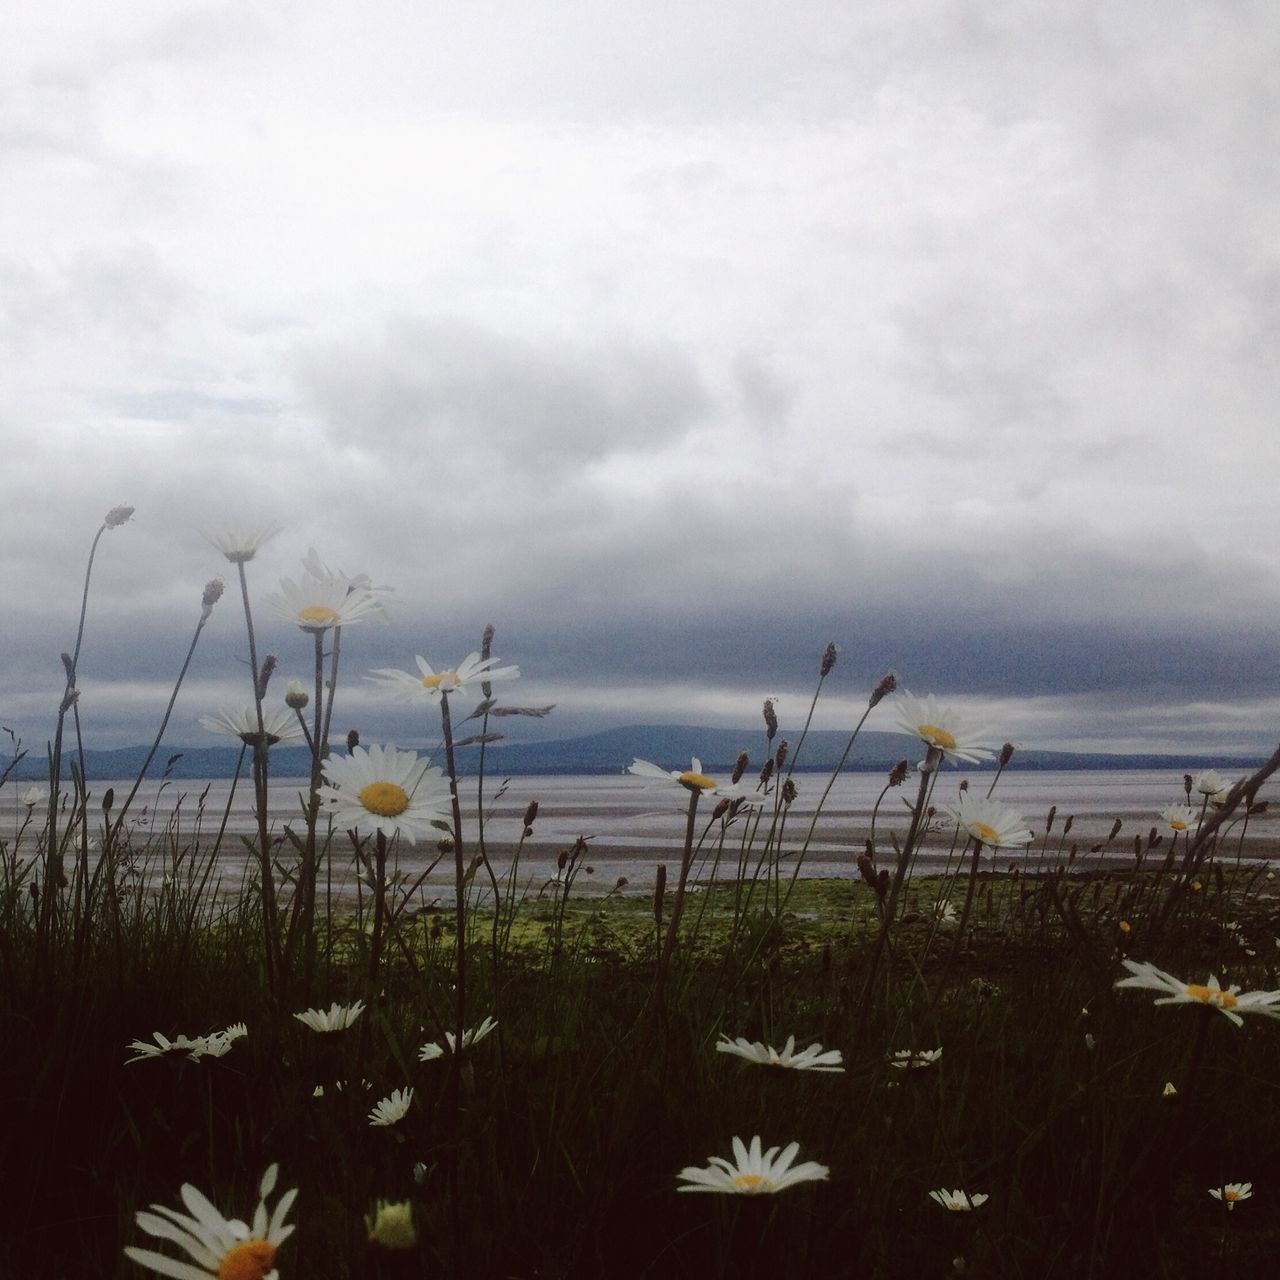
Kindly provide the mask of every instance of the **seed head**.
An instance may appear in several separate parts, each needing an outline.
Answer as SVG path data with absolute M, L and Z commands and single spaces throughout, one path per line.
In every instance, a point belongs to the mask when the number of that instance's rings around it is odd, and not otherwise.
M 763 714 L 767 732 L 767 739 L 771 742 L 778 732 L 778 723 L 773 699 L 767 697 L 763 704 Z
M 882 677 L 873 690 L 869 699 L 869 708 L 874 708 L 887 696 L 893 692 L 897 686 L 896 674 L 890 670 Z
M 839 646 L 834 642 L 829 642 L 824 651 L 820 664 L 820 677 L 825 678 L 835 666 L 840 650 Z
M 760 773 L 760 780 L 762 784 L 767 784 L 773 775 L 774 769 L 774 759 L 771 757 L 765 761 Z
M 1046 822 L 1045 831 L 1046 836 L 1051 832 L 1055 819 L 1057 810 L 1056 805 L 1050 807 Z
M 895 787 L 899 786 L 904 782 L 908 775 L 910 770 L 910 762 L 905 759 L 895 764 L 889 772 L 888 781 L 889 787 Z
M 106 515 L 103 522 L 105 527 L 109 529 L 117 527 L 127 522 L 135 512 L 134 506 L 121 505 L 112 508 Z
M 536 799 L 530 801 L 526 809 L 523 819 L 523 825 L 527 832 L 532 826 L 538 814 L 539 808 L 539 803 Z
M 346 742 L 348 755 L 354 751 L 355 747 L 359 745 L 360 739 L 359 731 L 355 728 L 348 731 Z
M 1063 829 L 1064 838 L 1069 833 L 1074 822 L 1074 815 L 1070 815 L 1066 820 Z
M 202 596 L 202 604 L 201 623 L 206 622 L 214 606 L 221 597 L 224 590 L 224 584 L 222 578 L 213 578 L 206 584 Z
M 269 682 L 278 664 L 278 656 L 273 654 L 269 654 L 264 657 L 258 677 L 257 686 L 257 696 L 259 700 L 265 699 Z
M 734 785 L 738 783 L 744 774 L 749 763 L 749 757 L 747 751 L 741 751 L 738 756 L 732 773 L 731 780 Z
M 797 793 L 797 788 L 795 783 L 792 779 L 788 778 L 783 784 L 781 793 L 784 804 L 790 805 L 795 800 Z
M 999 758 L 999 766 L 1004 767 L 1009 763 L 1016 749 L 1014 744 L 1006 741 L 1002 746 Z
M 1122 826 L 1122 820 L 1118 818 L 1114 820 L 1108 839 L 1109 840 L 1113 839 L 1119 832 Z
M 726 814 L 732 801 L 727 797 L 721 797 L 717 802 L 712 812 L 711 816 L 713 821 L 718 820 Z
M 782 769 L 788 754 L 789 744 L 786 740 L 782 740 L 777 749 L 775 755 L 775 766 L 778 771 Z
M 1183 779 L 1184 790 L 1189 800 L 1193 787 L 1193 776 L 1189 773 L 1185 773 Z
M 959 791 L 962 793 L 967 792 L 969 788 L 969 782 L 967 778 L 959 783 Z

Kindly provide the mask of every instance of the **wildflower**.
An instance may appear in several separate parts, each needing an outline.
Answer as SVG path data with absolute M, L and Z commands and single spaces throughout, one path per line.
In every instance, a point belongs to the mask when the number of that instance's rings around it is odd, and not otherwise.
M 328 1010 L 312 1009 L 292 1014 L 296 1019 L 312 1030 L 319 1033 L 328 1033 L 346 1029 L 353 1025 L 364 1011 L 365 1006 L 363 1001 L 358 1001 L 353 1004 L 344 1006 L 335 1001 Z
M 242 1022 L 228 1027 L 222 1031 L 203 1037 L 201 1054 L 192 1056 L 221 1058 L 227 1053 L 238 1039 L 245 1037 L 248 1033 L 246 1025 Z
M 1183 833 L 1195 824 L 1196 818 L 1195 812 L 1190 806 L 1183 804 L 1171 804 L 1161 811 L 1160 816 L 1176 833 Z
M 980 745 L 981 740 L 987 736 L 987 731 L 939 703 L 934 694 L 920 700 L 904 691 L 898 695 L 896 707 L 899 714 L 898 725 L 903 731 L 915 735 L 942 754 L 943 759 L 953 762 L 960 760 L 976 763 L 992 757 L 992 751 Z
M 1252 1182 L 1244 1183 L 1230 1183 L 1218 1188 L 1210 1188 L 1207 1193 L 1225 1204 L 1228 1210 L 1233 1209 L 1236 1202 L 1251 1198 L 1252 1194 Z
M 373 680 L 395 694 L 398 701 L 411 701 L 422 698 L 433 700 L 443 694 L 451 693 L 471 685 L 519 678 L 519 668 L 515 666 L 500 667 L 495 665 L 499 660 L 495 658 L 482 659 L 479 652 L 472 652 L 455 669 L 436 672 L 423 656 L 416 656 L 415 661 L 420 674 L 394 669 L 375 669 L 366 679 Z
M 678 1179 L 691 1185 L 677 1187 L 679 1191 L 710 1192 L 751 1195 L 775 1193 L 797 1183 L 812 1180 L 827 1180 L 829 1168 L 812 1161 L 791 1168 L 800 1146 L 795 1141 L 783 1149 L 775 1146 L 762 1153 L 761 1138 L 754 1136 L 748 1149 L 738 1137 L 732 1139 L 735 1163 L 718 1156 L 710 1156 L 710 1168 L 687 1167 L 679 1172 Z
M 1164 1086 L 1162 1092 L 1162 1096 L 1166 1098 L 1176 1096 L 1178 1091 L 1172 1082 L 1168 1081 Z
M 378 1199 L 374 1213 L 364 1215 L 369 1243 L 396 1250 L 407 1250 L 415 1247 L 417 1240 L 410 1201 L 393 1202 Z
M 24 790 L 20 798 L 21 804 L 29 809 L 45 801 L 47 793 L 45 789 L 33 784 Z
M 232 563 L 241 564 L 252 560 L 261 546 L 281 531 L 281 526 L 269 522 L 257 525 L 228 525 L 215 529 L 202 530 L 203 536 Z
M 1243 993 L 1237 984 L 1223 990 L 1214 974 L 1209 976 L 1205 984 L 1187 984 L 1147 962 L 1140 963 L 1126 958 L 1123 963 L 1132 975 L 1116 982 L 1115 986 L 1147 989 L 1165 992 L 1164 998 L 1155 1000 L 1155 1004 L 1181 1003 L 1198 1004 L 1217 1009 L 1238 1026 L 1243 1025 L 1241 1014 L 1255 1013 L 1280 1019 L 1280 991 L 1259 991 Z
M 816 1042 L 798 1053 L 795 1052 L 795 1036 L 789 1036 L 782 1050 L 757 1042 L 751 1042 L 741 1037 L 733 1039 L 721 1032 L 719 1043 L 715 1046 L 717 1051 L 741 1057 L 750 1062 L 774 1068 L 828 1072 L 843 1072 L 841 1050 L 823 1050 L 822 1045 Z
M 949 927 L 955 927 L 959 925 L 959 917 L 953 904 L 947 899 L 935 905 L 933 912 L 933 918 L 938 925 Z
M 339 570 L 330 569 L 320 558 L 313 546 L 301 563 L 306 576 L 324 587 L 338 582 L 346 592 L 357 591 L 367 592 L 374 602 L 374 612 L 385 621 L 390 621 L 390 613 L 386 597 L 395 593 L 393 588 L 374 585 L 368 574 L 359 574 L 351 577 Z
M 693 757 L 690 769 L 685 771 L 666 771 L 649 761 L 634 759 L 627 772 L 635 775 L 674 783 L 690 791 L 701 792 L 713 792 L 719 787 L 717 781 L 703 772 L 702 764 L 699 758 Z
M 135 511 L 134 507 L 126 505 L 118 505 L 109 510 L 103 521 L 105 527 L 111 529 L 121 526 L 131 518 Z
M 1120 932 L 1127 935 L 1131 933 L 1132 928 L 1129 922 L 1125 920 L 1120 920 L 1117 926 Z
M 259 1184 L 259 1200 L 250 1225 L 239 1219 L 226 1219 L 198 1189 L 185 1183 L 179 1192 L 190 1216 L 160 1205 L 151 1205 L 152 1212 L 141 1211 L 136 1214 L 137 1225 L 150 1235 L 173 1241 L 186 1251 L 196 1265 L 148 1250 L 126 1247 L 124 1252 L 130 1259 L 156 1273 L 181 1280 L 268 1280 L 278 1274 L 273 1267 L 277 1250 L 296 1228 L 284 1220 L 296 1197 L 297 1188 L 283 1194 L 269 1215 L 266 1200 L 277 1184 L 278 1164 L 269 1165 Z
M 305 709 L 309 703 L 310 696 L 300 680 L 292 679 L 287 683 L 285 699 L 286 705 L 291 709 L 297 711 Z
M 942 1056 L 942 1047 L 930 1050 L 901 1050 L 893 1052 L 889 1057 L 888 1062 L 890 1066 L 900 1070 L 912 1070 L 928 1068 L 936 1064 Z
M 412 844 L 419 834 L 427 834 L 434 823 L 446 822 L 450 801 L 449 784 L 438 767 L 431 767 L 429 759 L 419 759 L 416 753 L 376 745 L 369 748 L 354 747 L 348 756 L 331 756 L 324 761 L 323 769 L 328 785 L 319 788 L 322 799 L 332 807 L 335 821 L 342 827 L 363 832 L 379 831 L 389 838 L 400 835 Z
M 1015 847 L 1027 845 L 1034 837 L 1032 832 L 1024 827 L 1022 818 L 1012 809 L 996 801 L 965 791 L 960 794 L 958 805 L 947 809 L 972 838 L 981 844 L 993 848 Z
M 1233 780 L 1225 777 L 1214 769 L 1207 769 L 1195 776 L 1192 783 L 1192 790 L 1202 795 L 1212 798 L 1228 791 L 1233 785 Z
M 455 1050 L 456 1035 L 452 1032 L 444 1032 L 445 1044 L 431 1042 L 423 1045 L 419 1053 L 419 1060 L 424 1062 L 434 1060 L 443 1056 L 446 1052 L 451 1053 Z M 487 1016 L 477 1028 L 464 1029 L 461 1044 L 462 1050 L 467 1050 L 491 1033 L 497 1027 L 497 1021 L 491 1017 Z
M 414 1090 L 410 1088 L 395 1090 L 387 1097 L 377 1102 L 369 1115 L 370 1125 L 377 1127 L 387 1127 L 396 1124 L 407 1114 L 412 1102 Z
M 292 579 L 280 579 L 281 591 L 267 597 L 267 602 L 280 620 L 294 623 L 303 630 L 315 634 L 334 627 L 351 625 L 364 620 L 381 609 L 381 604 L 367 588 L 349 587 L 346 579 L 334 578 L 323 580 L 305 574 L 296 585 Z
M 951 1211 L 967 1211 L 979 1207 L 989 1199 L 989 1195 L 982 1193 L 975 1193 L 971 1195 L 960 1189 L 949 1191 L 945 1188 L 937 1190 L 932 1190 L 928 1193 L 930 1198 L 934 1200 L 943 1207 Z
M 172 1041 L 158 1031 L 153 1033 L 154 1044 L 141 1040 L 133 1040 L 125 1047 L 135 1051 L 134 1056 L 126 1060 L 125 1065 L 148 1058 L 156 1058 L 185 1052 L 191 1060 L 197 1060 L 204 1051 L 205 1041 L 204 1037 L 189 1037 L 181 1033 Z
M 258 746 L 260 742 L 256 707 L 248 706 L 235 711 L 220 710 L 218 716 L 202 716 L 199 721 L 203 727 L 212 732 L 238 738 L 248 746 Z M 302 731 L 294 716 L 285 711 L 263 711 L 263 734 L 266 746 L 270 747 L 279 743 L 297 740 L 302 737 Z

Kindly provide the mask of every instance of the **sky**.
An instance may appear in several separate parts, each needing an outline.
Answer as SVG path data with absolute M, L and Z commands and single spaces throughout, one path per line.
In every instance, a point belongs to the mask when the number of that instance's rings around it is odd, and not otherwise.
M 310 638 L 271 618 L 263 601 L 308 552 L 395 589 L 393 622 L 347 628 L 336 725 L 410 745 L 431 735 L 421 713 L 387 705 L 361 677 L 371 667 L 454 666 L 492 621 L 498 657 L 521 666 L 520 701 L 558 704 L 551 718 L 516 727 L 527 738 L 640 722 L 754 726 L 769 695 L 787 726 L 804 719 L 827 641 L 843 647 L 814 719 L 823 729 L 851 726 L 886 669 L 915 694 L 934 693 L 1026 748 L 1270 753 L 1280 738 L 1280 520 L 1276 407 L 1280 400 L 1280 10 L 1269 0 L 873 1 L 661 0 L 630 6 L 532 0 L 93 4 L 73 1 L 10 13 L 0 83 L 0 560 L 10 595 L 0 648 L 0 722 L 38 749 L 51 734 L 92 540 L 108 508 L 127 502 L 137 514 L 99 542 L 80 668 L 81 714 L 89 746 L 149 741 L 189 644 L 206 580 L 236 575 L 200 531 L 271 519 L 282 528 L 247 568 L 263 648 L 280 654 L 281 679 L 309 670 Z M 246 701 L 244 610 L 230 590 L 204 630 L 165 741 L 212 746 L 198 716 Z M 893 728 L 888 702 L 867 727 Z

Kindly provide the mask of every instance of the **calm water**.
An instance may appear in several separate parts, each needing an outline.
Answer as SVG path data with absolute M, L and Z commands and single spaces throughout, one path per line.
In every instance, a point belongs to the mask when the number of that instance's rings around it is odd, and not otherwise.
M 626 876 L 629 892 L 649 892 L 660 861 L 673 875 L 683 841 L 685 793 L 625 775 L 604 777 L 519 777 L 486 786 L 486 837 L 491 860 L 501 872 L 518 840 L 522 817 L 531 799 L 541 806 L 532 837 L 525 841 L 519 880 L 537 889 L 555 875 L 557 854 L 581 836 L 588 838 L 590 874 L 582 873 L 574 885 L 579 892 L 605 892 Z M 1184 801 L 1181 773 L 1161 771 L 1007 772 L 999 781 L 996 797 L 1020 812 L 1037 835 L 1030 860 L 1063 858 L 1074 842 L 1078 847 L 1077 865 L 1131 864 L 1134 835 L 1147 835 L 1165 804 Z M 138 834 L 172 835 L 179 847 L 197 831 L 206 838 L 215 835 L 231 800 L 220 860 L 224 883 L 235 883 L 244 869 L 244 846 L 238 837 L 255 832 L 251 787 L 242 781 L 233 794 L 227 781 L 144 784 L 131 811 Z M 868 835 L 872 809 L 885 783 L 883 774 L 849 774 L 838 778 L 826 799 L 802 866 L 808 876 L 849 876 Z M 783 832 L 782 849 L 792 855 L 803 842 L 828 779 L 824 774 L 797 774 L 799 793 Z M 876 824 L 882 862 L 891 856 L 887 833 L 905 831 L 906 803 L 915 798 L 915 779 L 885 795 Z M 299 797 L 306 779 L 282 779 L 271 783 L 272 829 L 301 828 Z M 1243 850 L 1249 858 L 1280 858 L 1280 825 L 1270 812 L 1250 822 Z M 349 842 L 339 833 L 333 842 L 335 883 L 350 885 L 354 872 Z M 8 831 L 16 829 L 25 810 L 18 801 L 25 784 L 0 792 L 0 814 Z M 964 772 L 947 769 L 939 777 L 933 799 L 938 807 L 953 801 Z M 429 895 L 446 900 L 454 871 L 443 863 L 425 881 Z M 400 868 L 414 879 L 427 865 L 427 845 L 401 851 Z M 464 816 L 469 840 L 476 829 L 475 784 L 463 782 Z M 91 783 L 91 809 L 98 813 L 105 788 L 114 786 L 118 804 L 133 782 Z M 1089 853 L 1091 846 L 1105 840 L 1116 817 L 1124 819 L 1121 833 L 1104 854 Z M 731 834 L 722 873 L 733 871 L 739 834 Z M 946 845 L 922 861 L 922 870 L 937 868 Z M 984 792 L 992 775 L 972 774 L 972 789 Z M 1050 807 L 1058 810 L 1048 841 L 1042 839 Z M 1261 798 L 1280 801 L 1280 787 L 1264 788 Z M 1064 842 L 1062 834 L 1067 818 L 1074 819 Z M 1002 854 L 993 865 L 1004 866 L 1010 859 Z M 36 807 L 36 822 L 43 820 L 43 806 Z

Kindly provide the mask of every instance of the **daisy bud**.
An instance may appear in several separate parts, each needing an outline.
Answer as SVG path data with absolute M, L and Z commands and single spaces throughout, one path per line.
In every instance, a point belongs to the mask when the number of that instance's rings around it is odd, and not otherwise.
M 259 700 L 265 699 L 268 684 L 278 664 L 278 657 L 273 654 L 267 654 L 264 659 L 258 676 L 257 693 Z
M 359 745 L 360 738 L 359 731 L 354 728 L 348 731 L 346 742 L 348 755 L 352 753 L 355 747 Z
M 1002 747 L 999 758 L 999 763 L 1000 767 L 1006 766 L 1010 761 L 1016 749 L 1013 743 L 1005 742 Z
M 454 844 L 453 839 L 449 836 L 442 836 L 436 843 L 437 852 L 442 855 L 446 855 L 453 852 Z
M 765 699 L 763 706 L 763 715 L 767 732 L 767 738 L 770 742 L 776 736 L 778 729 L 778 723 L 773 699 Z
M 303 710 L 308 704 L 310 699 L 308 694 L 301 682 L 295 679 L 289 681 L 286 689 L 285 702 L 288 707 L 295 710 Z
M 888 783 L 889 787 L 896 787 L 902 784 L 908 776 L 910 769 L 910 762 L 904 759 L 895 764 L 889 772 Z
M 134 506 L 121 505 L 112 508 L 104 518 L 104 526 L 109 529 L 117 527 L 127 522 L 135 512 Z
M 539 803 L 536 799 L 530 801 L 526 809 L 523 819 L 523 825 L 526 830 L 526 835 L 533 824 L 538 814 L 539 808 Z
M 839 646 L 834 642 L 830 642 L 826 647 L 820 663 L 820 678 L 825 678 L 835 666 L 840 650 Z
M 731 781 L 735 786 L 741 779 L 749 763 L 749 757 L 747 751 L 741 751 L 738 756 L 731 777 Z
M 665 892 L 667 873 L 665 864 L 659 864 L 657 869 L 654 898 L 654 915 L 656 923 L 660 928 L 662 923 L 663 903 Z
M 872 691 L 869 700 L 869 707 L 874 708 L 887 696 L 893 692 L 897 686 L 896 674 L 891 671 L 883 676 Z

